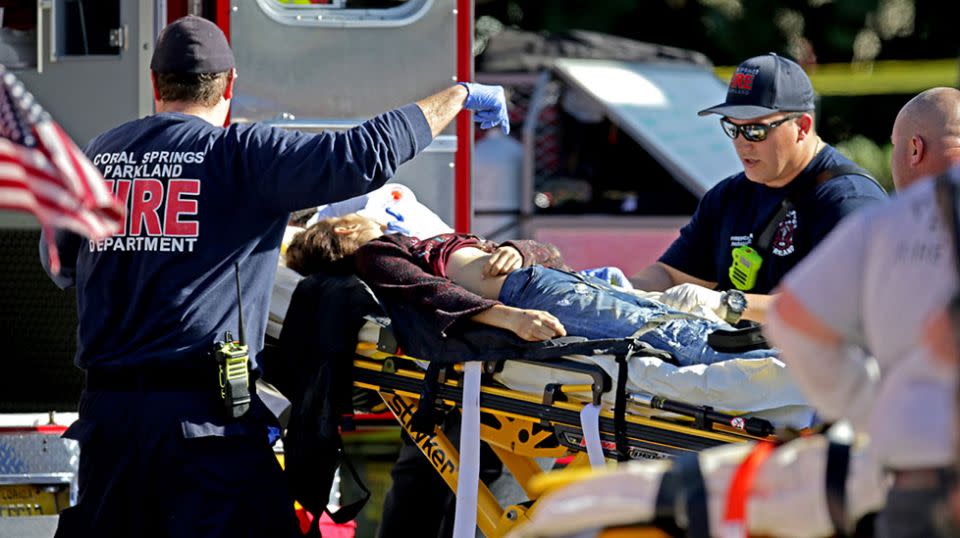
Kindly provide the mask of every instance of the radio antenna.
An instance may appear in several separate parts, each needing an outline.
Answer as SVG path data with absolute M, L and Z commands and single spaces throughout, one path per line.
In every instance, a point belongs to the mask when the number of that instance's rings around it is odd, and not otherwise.
M 242 308 L 241 286 L 239 268 L 239 262 L 235 262 L 235 267 L 236 285 L 238 306 L 239 328 L 239 341 L 240 345 L 245 345 L 245 336 L 243 319 Z

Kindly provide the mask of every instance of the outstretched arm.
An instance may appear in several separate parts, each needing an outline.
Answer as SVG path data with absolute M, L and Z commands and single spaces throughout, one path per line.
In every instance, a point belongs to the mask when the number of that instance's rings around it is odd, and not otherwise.
M 457 84 L 419 101 L 380 114 L 346 131 L 340 132 L 306 133 L 256 125 L 232 127 L 217 146 L 217 153 L 208 155 L 207 159 L 217 159 L 239 171 L 238 184 L 253 189 L 261 205 L 285 214 L 307 206 L 328 204 L 363 194 L 379 187 L 395 174 L 398 167 L 422 151 L 464 109 L 475 111 L 474 118 L 484 128 L 496 126 L 509 130 L 504 93 L 502 87 L 473 84 Z M 249 151 L 255 147 L 261 151 Z
M 557 318 L 545 311 L 520 309 L 500 304 L 497 304 L 472 317 L 471 320 L 479 323 L 508 330 L 515 333 L 521 338 L 528 341 L 541 341 L 566 335 L 566 331 L 561 323 Z
M 466 88 L 460 85 L 456 85 L 416 102 L 422 111 L 431 129 L 432 134 L 435 138 L 457 115 L 462 109 L 468 94 Z
M 434 138 L 453 120 L 462 109 L 470 110 L 475 112 L 474 120 L 480 123 L 483 129 L 500 126 L 504 133 L 509 133 L 509 123 L 504 92 L 502 87 L 484 85 L 472 83 L 460 83 L 417 102 L 427 120 Z

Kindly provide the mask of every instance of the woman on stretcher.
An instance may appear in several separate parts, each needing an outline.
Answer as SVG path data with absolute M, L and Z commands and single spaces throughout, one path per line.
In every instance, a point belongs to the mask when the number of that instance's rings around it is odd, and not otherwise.
M 733 358 L 764 358 L 776 355 L 772 349 L 762 349 L 736 353 L 718 352 L 707 345 L 707 334 L 726 325 L 669 308 L 658 302 L 613 286 L 601 280 L 569 271 L 555 247 L 528 240 L 509 241 L 498 245 L 472 235 L 451 233 L 420 240 L 395 234 L 386 236 L 382 225 L 361 215 L 351 214 L 318 222 L 294 238 L 286 252 L 287 266 L 305 276 L 322 270 L 354 273 L 367 283 L 382 301 L 412 305 L 429 316 L 441 333 L 463 319 L 509 330 L 528 341 L 540 341 L 569 334 L 594 339 L 636 337 L 658 349 L 670 352 L 681 366 L 710 363 Z

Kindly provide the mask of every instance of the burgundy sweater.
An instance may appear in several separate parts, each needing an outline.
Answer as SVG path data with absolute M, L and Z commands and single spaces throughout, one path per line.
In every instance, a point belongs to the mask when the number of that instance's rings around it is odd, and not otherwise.
M 422 240 L 397 234 L 383 236 L 360 247 L 354 256 L 357 275 L 367 283 L 381 300 L 397 304 L 410 304 L 431 317 L 440 331 L 444 332 L 453 324 L 463 319 L 468 319 L 500 302 L 483 298 L 446 279 L 446 265 L 452 253 L 462 248 L 473 246 L 491 254 L 500 246 L 512 246 L 521 253 L 524 267 L 539 265 L 561 269 L 567 269 L 558 250 L 554 246 L 529 240 L 518 240 L 497 244 L 471 235 L 450 233 Z

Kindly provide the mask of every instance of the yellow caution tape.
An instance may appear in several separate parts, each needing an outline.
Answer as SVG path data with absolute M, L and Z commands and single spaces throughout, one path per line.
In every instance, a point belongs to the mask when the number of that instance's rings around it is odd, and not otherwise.
M 807 69 L 815 90 L 822 95 L 845 96 L 895 94 L 913 94 L 937 86 L 957 87 L 960 77 L 960 62 L 956 59 L 941 59 L 937 60 L 889 60 L 866 63 L 846 63 L 817 65 Z M 736 66 L 715 67 L 715 73 L 723 80 L 730 80 Z

